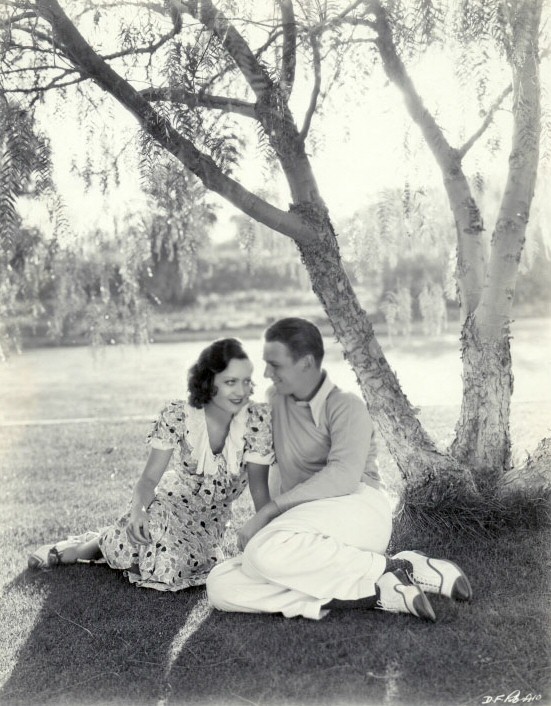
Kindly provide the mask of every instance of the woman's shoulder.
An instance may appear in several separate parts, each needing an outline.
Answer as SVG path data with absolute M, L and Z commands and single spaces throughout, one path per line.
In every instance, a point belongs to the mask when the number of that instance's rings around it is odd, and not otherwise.
M 166 423 L 180 427 L 181 427 L 187 423 L 194 410 L 190 407 L 189 403 L 183 400 L 177 399 L 168 402 L 161 410 L 159 415 L 159 419 Z
M 270 419 L 271 413 L 270 405 L 267 403 L 253 402 L 249 402 L 247 407 L 248 413 L 249 418 L 257 419 L 262 422 L 265 419 Z
M 247 407 L 247 411 L 246 430 L 245 435 L 264 433 L 271 433 L 272 422 L 271 417 L 271 409 L 269 404 L 264 403 L 250 402 Z
M 188 413 L 188 409 L 189 405 L 185 400 L 178 399 L 174 399 L 166 403 L 162 409 L 160 414 L 168 414 L 173 415 L 184 416 Z

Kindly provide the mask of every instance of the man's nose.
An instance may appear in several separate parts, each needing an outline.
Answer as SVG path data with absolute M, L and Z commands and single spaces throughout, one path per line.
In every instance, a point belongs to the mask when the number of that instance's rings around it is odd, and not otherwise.
M 271 365 L 270 364 L 266 364 L 264 372 L 264 377 L 267 378 L 271 378 L 273 374 L 273 369 Z

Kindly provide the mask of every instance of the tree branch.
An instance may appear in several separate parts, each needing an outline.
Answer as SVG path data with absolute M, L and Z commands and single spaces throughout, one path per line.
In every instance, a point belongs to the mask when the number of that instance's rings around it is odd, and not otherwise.
M 243 100 L 227 97 L 200 93 L 196 94 L 183 89 L 169 88 L 150 88 L 139 91 L 141 96 L 150 101 L 170 101 L 174 103 L 181 103 L 193 107 L 202 107 L 220 110 L 223 112 L 238 114 L 250 118 L 256 119 L 254 104 Z
M 297 242 L 307 242 L 318 235 L 296 214 L 286 212 L 273 206 L 246 189 L 223 172 L 211 157 L 200 152 L 193 143 L 174 129 L 171 124 L 154 110 L 145 98 L 138 93 L 125 79 L 118 74 L 94 51 L 67 16 L 56 0 L 36 0 L 37 13 L 52 26 L 56 38 L 62 42 L 66 53 L 77 69 L 91 78 L 110 94 L 138 119 L 143 129 L 201 180 L 207 188 L 221 195 L 246 214 L 275 230 L 289 236 Z
M 34 39 L 39 39 L 46 42 L 56 48 L 55 40 L 50 36 L 36 29 L 36 27 L 27 27 L 19 25 L 12 28 L 30 35 Z
M 354 0 L 348 7 L 328 21 L 323 21 L 316 25 L 310 27 L 310 31 L 315 32 L 320 35 L 326 31 L 344 24 L 366 25 L 374 28 L 374 23 L 368 20 L 364 17 L 355 17 L 349 18 L 348 15 L 360 6 L 364 6 L 364 10 L 371 13 L 370 4 L 365 0 Z
M 458 258 L 457 273 L 463 311 L 467 314 L 474 311 L 479 303 L 484 283 L 486 264 L 485 244 L 482 238 L 483 222 L 478 206 L 473 197 L 461 164 L 461 156 L 457 150 L 451 147 L 433 116 L 425 106 L 397 52 L 386 13 L 379 0 L 371 0 L 374 9 L 377 35 L 376 43 L 387 76 L 400 90 L 411 118 L 418 126 L 441 171 L 449 202 L 455 218 L 458 250 Z
M 141 47 L 124 50 L 107 55 L 103 57 L 105 60 L 109 60 L 125 56 L 146 53 L 152 54 L 165 44 L 176 35 L 180 33 L 182 27 L 177 23 L 176 23 L 171 31 L 164 35 L 156 42 L 152 43 L 146 47 Z
M 102 56 L 104 60 L 110 60 L 127 56 L 131 56 L 141 54 L 153 54 L 160 48 L 181 31 L 181 25 L 173 16 L 173 29 L 169 32 L 162 36 L 155 42 L 153 42 L 146 46 L 130 48 Z M 23 26 L 17 26 L 16 29 L 32 35 L 32 36 L 47 42 L 57 48 L 54 39 L 46 34 L 38 31 L 34 28 L 31 29 Z M 27 16 L 37 18 L 36 12 Z M 23 19 L 22 15 L 19 19 Z
M 396 50 L 390 26 L 385 11 L 378 0 L 375 3 L 376 20 L 374 25 L 377 35 L 375 42 L 380 54 L 385 72 L 392 83 L 398 87 L 404 98 L 409 114 L 420 129 L 428 145 L 441 168 L 448 171 L 452 163 L 457 162 L 457 153 L 448 142 L 433 116 L 425 106 Z
M 31 19 L 36 18 L 36 13 L 31 11 L 25 12 L 8 18 L 5 22 L 2 22 L 2 25 L 8 25 L 21 20 L 27 19 Z
M 273 81 L 262 66 L 241 35 L 222 13 L 215 8 L 210 0 L 201 0 L 201 2 L 184 2 L 180 0 L 169 0 L 169 6 L 179 11 L 186 12 L 196 19 L 200 20 L 205 27 L 215 35 L 236 64 L 257 97 L 261 98 L 267 90 L 273 88 Z
M 270 33 L 266 42 L 254 51 L 254 55 L 258 58 L 262 54 L 281 36 L 283 36 L 283 31 L 279 27 L 275 27 Z
M 230 71 L 236 68 L 234 61 L 230 59 L 231 63 L 225 66 L 207 81 L 205 83 L 202 87 L 203 92 L 210 87 L 219 79 L 226 75 Z M 277 30 L 275 29 L 270 32 L 270 35 L 264 44 L 254 51 L 254 56 L 257 58 L 261 56 L 282 34 L 282 30 Z
M 34 85 L 31 87 L 4 88 L 2 93 L 8 93 L 25 95 L 36 94 L 32 102 L 38 100 L 41 94 L 50 90 L 62 88 L 84 82 L 90 78 L 85 75 L 81 75 L 73 80 L 63 83 L 59 83 L 72 74 L 80 73 L 77 68 L 67 68 L 52 78 L 49 83 L 42 85 Z M 30 71 L 33 72 L 38 69 L 48 70 L 49 71 L 56 70 L 60 71 L 60 67 L 51 65 L 53 66 L 34 66 L 14 69 L 3 71 L 6 75 L 14 73 L 26 72 Z
M 458 150 L 459 158 L 462 159 L 486 130 L 492 122 L 494 115 L 501 105 L 506 96 L 512 92 L 512 83 L 502 91 L 502 92 L 494 102 L 488 111 L 486 116 L 481 125 L 465 143 Z
M 304 142 L 309 131 L 312 118 L 316 108 L 321 86 L 321 62 L 319 40 L 318 36 L 314 33 L 310 37 L 312 49 L 314 70 L 314 85 L 311 96 L 310 101 L 305 117 L 304 123 L 299 135 L 301 141 Z
M 279 4 L 281 9 L 283 34 L 283 47 L 281 65 L 281 77 L 280 86 L 283 93 L 287 99 L 291 96 L 295 78 L 296 62 L 297 32 L 293 4 L 292 0 L 279 0 Z

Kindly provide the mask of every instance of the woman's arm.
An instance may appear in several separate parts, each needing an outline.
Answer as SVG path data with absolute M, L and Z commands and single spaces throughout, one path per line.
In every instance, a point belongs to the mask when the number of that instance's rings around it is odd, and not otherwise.
M 250 462 L 245 465 L 248 477 L 250 491 L 256 512 L 257 512 L 270 501 L 270 496 L 268 482 L 268 478 L 269 466 Z
M 155 497 L 155 490 L 167 467 L 172 454 L 172 449 L 164 450 L 152 448 L 141 476 L 134 487 L 131 509 L 127 533 L 130 540 L 138 544 L 146 544 L 150 543 L 150 537 L 148 524 L 147 509 Z

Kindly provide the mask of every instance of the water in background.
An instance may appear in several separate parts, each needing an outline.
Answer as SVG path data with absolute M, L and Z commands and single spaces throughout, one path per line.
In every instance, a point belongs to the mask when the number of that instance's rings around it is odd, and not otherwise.
M 94 418 L 134 418 L 154 416 L 166 400 L 186 397 L 186 372 L 208 341 L 193 341 L 142 346 L 114 346 L 95 350 L 87 347 L 31 349 L 0 366 L 0 424 L 27 421 Z M 456 334 L 446 334 L 437 338 L 413 337 L 409 340 L 397 339 L 393 347 L 382 344 L 389 363 L 397 374 L 403 390 L 415 406 L 459 406 L 461 401 L 461 363 Z M 512 352 L 515 381 L 513 404 L 531 403 L 548 405 L 551 401 L 551 320 L 524 319 L 513 324 Z M 341 346 L 334 340 L 327 339 L 325 366 L 334 382 L 344 389 L 359 392 L 355 377 L 347 362 L 343 360 Z M 256 384 L 255 399 L 261 400 L 270 382 L 263 377 L 262 342 L 260 336 L 243 342 L 255 366 L 254 379 Z

